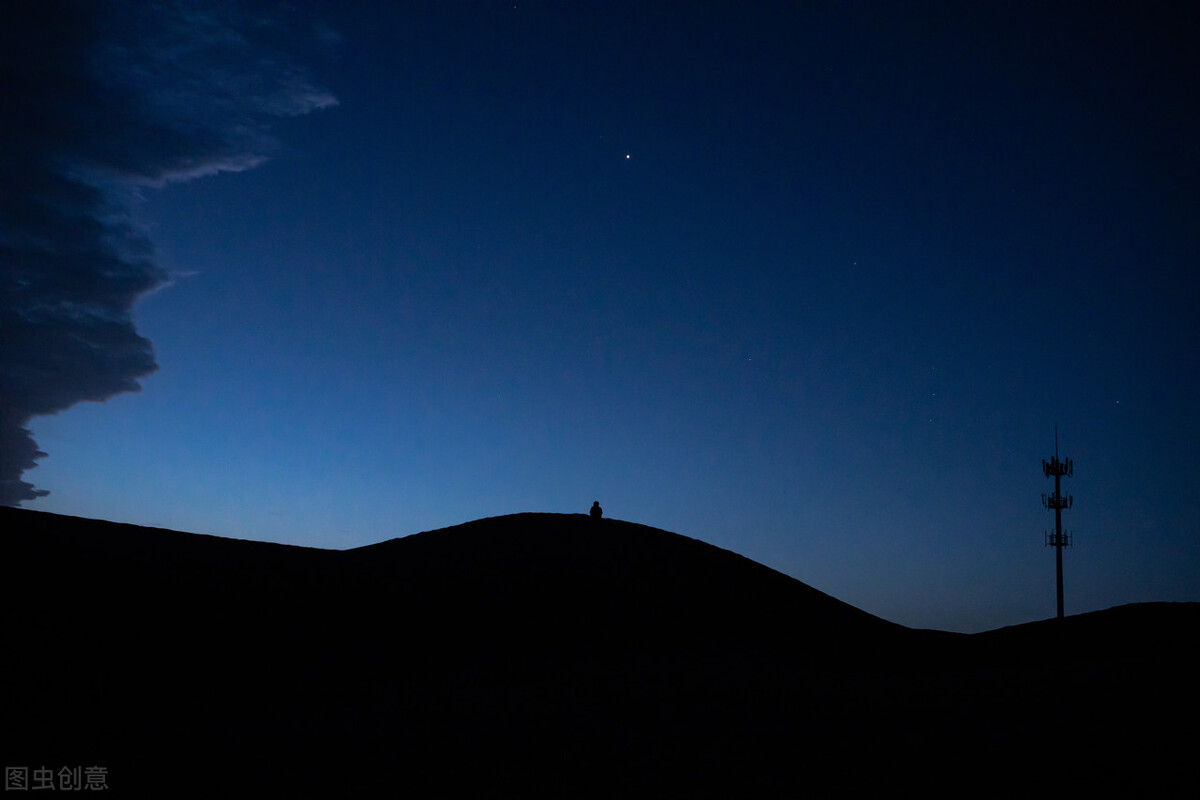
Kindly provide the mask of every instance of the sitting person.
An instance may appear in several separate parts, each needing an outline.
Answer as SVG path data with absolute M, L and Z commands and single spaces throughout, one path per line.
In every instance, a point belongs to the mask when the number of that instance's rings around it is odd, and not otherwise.
M 600 519 L 603 513 L 602 509 L 599 504 L 598 501 L 594 501 L 589 513 L 592 519 Z

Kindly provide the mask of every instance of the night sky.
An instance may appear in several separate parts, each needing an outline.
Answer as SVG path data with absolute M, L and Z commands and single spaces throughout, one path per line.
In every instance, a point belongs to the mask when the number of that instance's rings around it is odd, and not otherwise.
M 1200 12 L 1190 3 L 534 3 L 518 2 L 225 4 L 7 2 L 0 6 L 0 94 L 7 112 L 0 139 L 0 446 L 0 501 L 33 509 L 258 540 L 344 549 L 483 517 L 525 511 L 584 512 L 598 499 L 607 515 L 667 529 L 741 553 L 865 610 L 904 625 L 972 632 L 1054 616 L 1054 562 L 1041 461 L 1058 452 L 1074 460 L 1065 562 L 1067 614 L 1148 600 L 1200 601 L 1200 276 Z

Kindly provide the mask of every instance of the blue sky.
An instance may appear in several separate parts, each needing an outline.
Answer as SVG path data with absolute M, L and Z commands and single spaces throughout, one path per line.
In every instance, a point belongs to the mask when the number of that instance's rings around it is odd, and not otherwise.
M 184 47 L 204 4 L 178 6 L 190 26 L 145 46 L 148 62 L 172 66 L 152 83 L 127 63 L 99 58 L 79 65 L 101 87 L 118 81 L 172 136 L 137 127 L 85 161 L 143 158 L 100 184 L 167 279 L 132 294 L 127 319 L 152 346 L 158 371 L 137 376 L 143 389 L 31 416 L 26 426 L 45 455 L 23 479 L 50 494 L 23 502 L 29 508 L 246 538 L 342 549 L 512 511 L 584 512 L 598 498 L 608 515 L 668 529 L 739 552 L 868 611 L 909 626 L 977 631 L 1054 615 L 1054 575 L 1040 465 L 1055 449 L 1075 460 L 1074 508 L 1063 516 L 1077 544 L 1064 554 L 1068 614 L 1142 600 L 1200 600 L 1200 504 L 1196 501 L 1198 234 L 1195 13 L 1170 5 L 865 4 L 309 3 L 204 20 L 199 47 Z M 123 21 L 144 13 L 120 3 L 103 12 Z

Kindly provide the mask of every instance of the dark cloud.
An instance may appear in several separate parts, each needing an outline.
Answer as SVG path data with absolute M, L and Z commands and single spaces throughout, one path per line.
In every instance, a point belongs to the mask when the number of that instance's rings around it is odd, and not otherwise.
M 132 221 L 129 204 L 141 189 L 216 173 L 249 169 L 271 155 L 272 145 L 266 126 L 272 118 L 302 114 L 335 104 L 334 98 L 311 83 L 301 67 L 303 48 L 330 40 L 327 32 L 297 20 L 293 10 L 256 5 L 252 11 L 232 4 L 5 1 L 0 6 L 0 98 L 5 122 L 0 128 L 0 412 L 0 504 L 13 505 L 46 494 L 21 478 L 42 456 L 27 426 L 32 417 L 57 413 L 81 401 L 98 401 L 140 388 L 139 380 L 157 369 L 151 343 L 137 333 L 131 314 L 135 300 L 169 280 L 156 264 L 151 243 Z

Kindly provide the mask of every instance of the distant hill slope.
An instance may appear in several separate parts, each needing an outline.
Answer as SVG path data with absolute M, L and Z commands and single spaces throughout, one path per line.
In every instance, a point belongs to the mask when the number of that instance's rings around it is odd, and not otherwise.
M 0 507 L 0 606 L 3 610 L 5 700 L 0 752 L 7 765 L 106 765 L 114 796 L 297 794 L 528 797 L 740 797 L 893 793 L 901 787 L 937 796 L 962 796 L 964 784 L 1018 792 L 1032 783 L 1062 790 L 1153 795 L 1195 785 L 1199 604 L 1143 604 L 970 636 L 906 629 L 867 614 L 762 565 L 687 537 L 631 523 L 575 515 L 523 514 L 486 519 L 342 552 L 179 533 Z M 1047 748 L 1056 755 L 1054 775 L 1042 775 Z
M 800 652 L 815 660 L 843 660 L 864 647 L 879 646 L 905 630 L 845 604 L 794 579 L 741 556 L 688 537 L 634 523 L 576 515 L 524 513 L 486 519 L 347 551 L 350 563 L 404 607 L 427 610 L 439 624 L 465 625 L 480 634 L 488 630 L 542 639 L 547 646 L 611 646 L 617 643 L 654 649 L 683 648 L 690 652 L 750 647 L 778 652 Z

